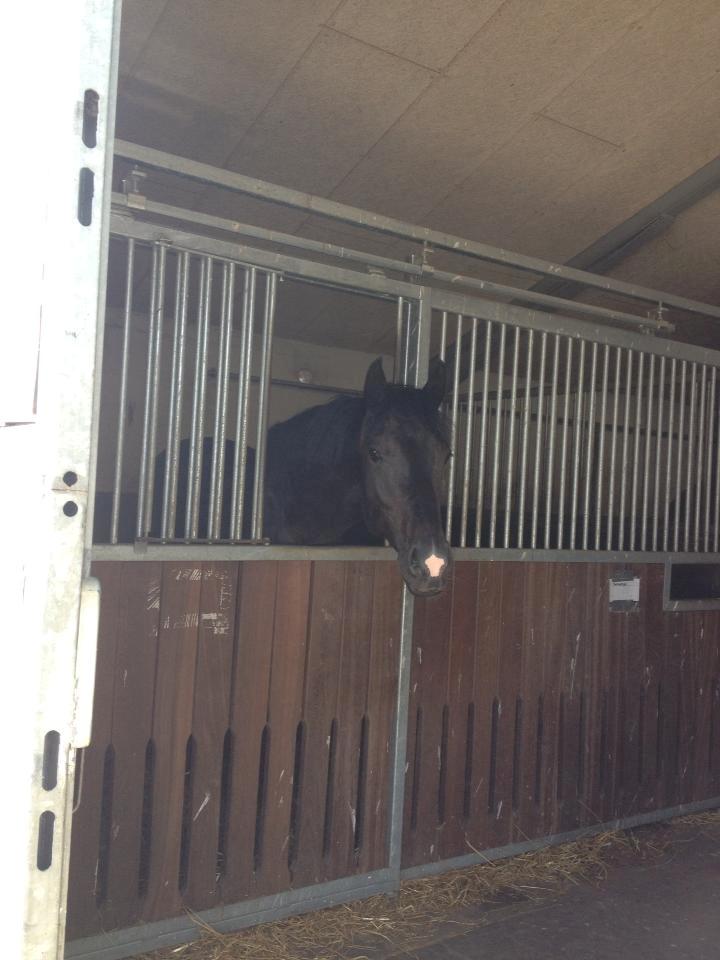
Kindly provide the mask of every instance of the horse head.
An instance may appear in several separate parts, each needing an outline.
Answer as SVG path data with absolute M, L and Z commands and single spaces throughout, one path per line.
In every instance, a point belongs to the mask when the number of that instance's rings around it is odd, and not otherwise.
M 419 389 L 387 383 L 380 358 L 370 366 L 366 376 L 364 392 L 366 410 L 360 436 L 360 449 L 363 471 L 365 523 L 373 533 L 386 539 L 396 549 L 402 574 L 412 594 L 426 596 L 440 593 L 447 584 L 452 562 L 451 552 L 442 526 L 441 509 L 446 483 L 446 466 L 450 456 L 450 449 L 439 408 L 446 393 L 446 368 L 441 360 L 431 362 L 427 384 Z

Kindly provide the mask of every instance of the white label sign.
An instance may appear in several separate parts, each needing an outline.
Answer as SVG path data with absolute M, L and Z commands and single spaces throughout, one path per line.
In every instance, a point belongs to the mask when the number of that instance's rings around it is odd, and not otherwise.
M 609 601 L 611 604 L 615 602 L 624 601 L 639 602 L 639 590 L 640 582 L 639 578 L 631 578 L 629 579 L 610 579 L 609 584 Z

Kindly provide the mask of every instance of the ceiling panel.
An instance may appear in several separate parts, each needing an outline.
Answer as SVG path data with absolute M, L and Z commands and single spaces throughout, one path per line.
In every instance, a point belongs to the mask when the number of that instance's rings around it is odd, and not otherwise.
M 329 21 L 329 27 L 403 58 L 436 70 L 442 70 L 484 25 L 502 4 L 504 0 L 399 0 L 391 3 L 386 0 L 345 0 Z
M 339 182 L 428 85 L 433 75 L 427 69 L 397 58 L 351 38 L 323 29 L 292 73 L 228 159 L 227 167 L 298 189 L 326 194 Z
M 720 62 L 720 5 L 717 0 L 695 0 L 689 5 L 686 0 L 669 0 L 661 4 L 646 17 L 636 23 L 618 43 L 551 102 L 544 112 L 563 122 L 618 144 L 626 143 L 636 135 L 638 126 L 646 126 L 655 115 L 662 112 L 717 73 Z

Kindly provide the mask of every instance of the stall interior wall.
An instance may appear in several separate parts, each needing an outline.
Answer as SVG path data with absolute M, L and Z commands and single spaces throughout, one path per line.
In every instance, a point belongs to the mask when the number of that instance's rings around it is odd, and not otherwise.
M 399 654 L 401 581 L 394 563 L 362 561 L 249 561 L 237 563 L 98 562 L 93 569 L 103 584 L 103 603 L 92 745 L 84 752 L 82 784 L 76 803 L 70 871 L 69 928 L 71 940 L 122 928 L 380 869 L 388 864 L 389 803 Z M 424 864 L 720 795 L 720 611 L 662 612 L 663 565 L 634 565 L 641 587 L 637 612 L 609 612 L 608 583 L 613 565 L 458 561 L 452 585 L 441 598 L 416 602 L 409 703 L 403 867 Z

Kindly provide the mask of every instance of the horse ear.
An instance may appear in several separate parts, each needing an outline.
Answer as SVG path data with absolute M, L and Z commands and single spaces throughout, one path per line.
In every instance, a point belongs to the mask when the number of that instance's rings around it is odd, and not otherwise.
M 382 404 L 385 399 L 385 390 L 387 383 L 382 365 L 382 358 L 378 357 L 370 366 L 366 375 L 364 389 L 364 394 L 366 402 L 370 407 L 376 407 Z
M 434 358 L 430 363 L 427 383 L 423 389 L 423 393 L 426 398 L 433 409 L 439 408 L 445 397 L 447 387 L 446 378 L 446 363 L 438 358 Z

